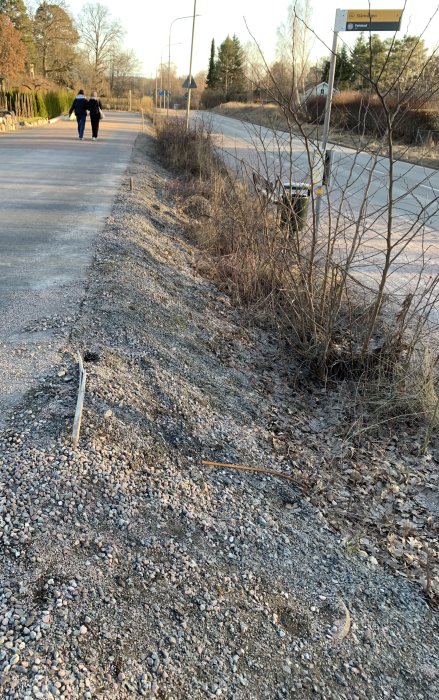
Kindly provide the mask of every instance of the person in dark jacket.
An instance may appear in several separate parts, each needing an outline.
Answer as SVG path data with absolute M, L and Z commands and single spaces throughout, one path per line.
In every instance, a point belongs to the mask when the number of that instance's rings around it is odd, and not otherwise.
M 89 111 L 92 130 L 92 139 L 96 140 L 98 136 L 100 119 L 102 118 L 102 104 L 97 95 L 95 90 L 88 102 L 88 109 Z
M 74 111 L 77 120 L 78 130 L 79 139 L 82 140 L 83 138 L 86 120 L 88 105 L 87 101 L 84 94 L 84 92 L 81 88 L 75 98 L 69 111 L 69 118 Z

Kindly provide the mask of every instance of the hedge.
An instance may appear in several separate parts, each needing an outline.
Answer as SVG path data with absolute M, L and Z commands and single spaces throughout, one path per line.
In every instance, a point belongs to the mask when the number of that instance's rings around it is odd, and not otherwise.
M 359 134 L 367 134 L 377 137 L 382 137 L 386 131 L 386 116 L 384 108 L 376 96 L 355 92 L 345 92 L 335 96 L 333 101 L 331 115 L 331 126 L 337 128 Z M 432 131 L 439 130 L 439 121 L 437 109 L 405 103 L 398 103 L 396 99 L 392 99 L 387 101 L 393 120 L 393 135 L 407 143 L 416 142 L 418 131 Z M 309 122 L 323 124 L 326 98 L 322 96 L 317 96 L 307 99 L 306 108 Z
M 60 115 L 69 110 L 72 100 L 72 94 L 65 91 L 44 91 L 28 92 L 24 93 L 17 90 L 12 90 L 0 93 L 0 108 L 6 109 L 15 112 L 17 117 L 30 118 L 40 117 L 49 119 Z

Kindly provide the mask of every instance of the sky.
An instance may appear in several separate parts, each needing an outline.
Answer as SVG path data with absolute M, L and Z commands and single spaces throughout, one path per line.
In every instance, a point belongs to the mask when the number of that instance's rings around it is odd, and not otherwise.
M 277 28 L 286 20 L 290 0 L 196 0 L 196 11 L 200 16 L 196 18 L 193 63 L 193 74 L 208 67 L 211 40 L 215 39 L 217 46 L 229 35 L 236 34 L 243 45 L 252 40 L 243 18 L 245 18 L 250 31 L 258 41 L 268 62 L 274 60 Z M 167 65 L 170 24 L 177 18 L 193 15 L 194 0 L 101 0 L 101 4 L 106 5 L 113 16 L 121 21 L 126 31 L 125 46 L 135 51 L 141 63 L 144 77 L 154 76 L 161 60 Z M 311 26 L 324 43 L 315 42 L 312 56 L 316 58 L 330 53 L 323 44 L 330 46 L 332 42 L 332 31 L 336 9 L 368 9 L 368 0 L 311 0 L 313 11 Z M 189 68 L 192 19 L 179 19 L 173 23 L 171 35 L 171 61 L 175 64 L 180 75 L 189 74 Z M 409 33 L 418 35 L 422 32 L 438 5 L 439 0 L 407 0 L 402 26 L 402 35 L 409 29 Z M 426 43 L 433 48 L 439 41 L 439 12 L 424 35 Z M 370 0 L 372 9 L 399 9 L 405 5 L 401 0 Z M 80 0 L 66 0 L 75 17 L 85 3 Z M 354 32 L 341 34 L 341 38 L 352 42 Z

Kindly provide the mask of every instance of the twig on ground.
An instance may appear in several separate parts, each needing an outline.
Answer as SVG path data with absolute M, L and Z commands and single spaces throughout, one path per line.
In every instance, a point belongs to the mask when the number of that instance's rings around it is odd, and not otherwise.
M 290 481 L 296 485 L 300 486 L 298 482 L 294 478 L 290 476 L 277 471 L 265 468 L 248 466 L 244 465 L 237 465 L 219 462 L 215 462 L 203 460 L 200 462 L 204 465 L 217 468 L 226 468 L 243 471 L 250 471 L 264 474 L 284 479 Z

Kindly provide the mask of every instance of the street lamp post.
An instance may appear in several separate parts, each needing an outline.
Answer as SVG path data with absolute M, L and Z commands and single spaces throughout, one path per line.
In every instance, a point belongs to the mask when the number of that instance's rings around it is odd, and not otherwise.
M 157 101 L 158 93 L 157 95 L 158 87 L 158 75 L 157 70 L 156 68 L 155 81 L 155 94 L 154 105 L 153 120 L 153 124 L 154 126 L 156 122 L 157 112 Z
M 189 79 L 189 83 L 187 103 L 186 110 L 186 131 L 189 127 L 189 119 L 190 107 L 191 95 L 192 73 L 192 63 L 193 53 L 194 37 L 195 29 L 196 7 L 196 0 L 194 0 L 193 20 L 192 27 L 191 47 L 190 54 Z
M 187 19 L 191 19 L 192 15 L 184 16 L 175 18 L 171 23 L 169 29 L 168 55 L 168 98 L 167 113 L 167 117 L 169 116 L 170 96 L 170 77 L 171 55 L 171 37 L 172 27 L 175 22 L 181 20 Z M 200 16 L 199 14 L 195 16 Z
M 160 111 L 162 108 L 162 95 L 164 98 L 163 103 L 163 107 L 166 107 L 166 90 L 163 96 L 163 65 L 164 67 L 163 60 L 161 53 L 160 64 L 160 89 L 159 93 L 160 99 Z M 168 89 L 169 87 L 169 64 L 168 66 Z M 182 44 L 178 42 L 173 44 L 173 46 Z M 162 51 L 169 46 L 165 45 L 162 49 Z M 169 89 L 168 91 L 168 105 L 169 103 Z M 169 49 L 170 52 L 170 46 Z M 168 112 L 167 115 L 168 117 Z

